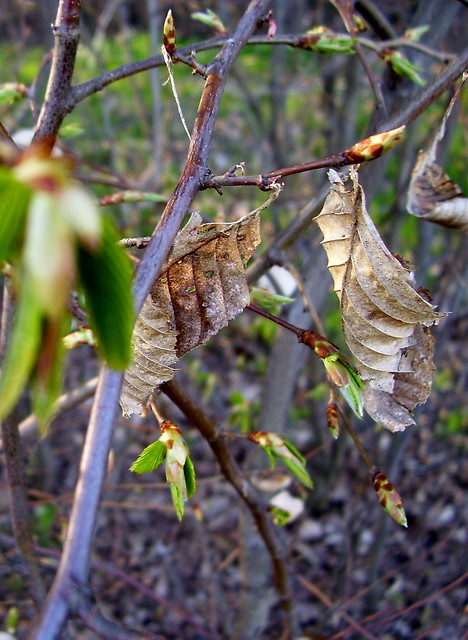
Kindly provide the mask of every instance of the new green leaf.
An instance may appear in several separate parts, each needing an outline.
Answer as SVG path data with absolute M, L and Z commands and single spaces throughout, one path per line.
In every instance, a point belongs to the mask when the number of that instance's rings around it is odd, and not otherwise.
M 130 467 L 130 471 L 142 474 L 151 472 L 161 465 L 165 458 L 167 453 L 167 449 L 164 443 L 158 440 L 147 447 L 142 451 L 137 459 Z
M 80 246 L 78 252 L 78 266 L 80 279 L 86 298 L 86 306 L 89 313 L 91 327 L 94 331 L 102 354 L 109 366 L 114 369 L 123 369 L 129 364 L 131 356 L 131 339 L 134 317 L 131 290 L 132 267 L 129 259 L 121 248 L 116 244 L 118 236 L 109 219 L 104 219 L 101 246 L 92 252 Z

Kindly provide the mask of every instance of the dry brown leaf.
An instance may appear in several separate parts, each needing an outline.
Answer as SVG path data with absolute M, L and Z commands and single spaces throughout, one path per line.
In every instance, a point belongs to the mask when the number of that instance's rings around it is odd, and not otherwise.
M 434 308 L 414 287 L 414 278 L 411 270 L 388 251 L 366 209 L 364 193 L 358 182 L 357 172 L 352 171 L 348 185 L 337 172 L 330 170 L 332 187 L 321 212 L 316 219 L 324 236 L 323 244 L 328 256 L 328 267 L 334 280 L 334 289 L 340 299 L 343 331 L 349 348 L 359 362 L 358 369 L 366 387 L 364 395 L 366 409 L 373 418 L 391 430 L 399 430 L 414 422 L 409 413 L 416 405 L 425 401 L 430 393 L 432 366 L 432 337 L 422 328 L 437 322 L 441 317 Z
M 412 174 L 408 192 L 407 209 L 411 214 L 441 225 L 467 232 L 468 228 L 468 198 L 463 196 L 462 192 L 458 185 L 452 181 L 440 166 L 436 162 L 436 158 L 438 146 L 445 134 L 446 124 L 462 86 L 462 82 L 455 93 L 428 150 L 420 152 Z
M 201 224 L 201 215 L 194 213 L 186 226 L 179 232 L 165 266 L 144 304 L 136 324 L 133 337 L 134 359 L 126 373 L 121 398 L 122 412 L 127 416 L 141 411 L 143 404 L 153 389 L 174 376 L 173 366 L 182 355 L 205 342 L 239 314 L 249 302 L 249 291 L 244 272 L 245 265 L 260 241 L 258 209 L 247 216 L 233 223 L 217 223 Z

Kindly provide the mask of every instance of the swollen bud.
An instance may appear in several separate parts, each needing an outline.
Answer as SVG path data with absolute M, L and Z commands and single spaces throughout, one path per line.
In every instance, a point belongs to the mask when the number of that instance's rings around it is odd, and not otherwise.
M 372 473 L 372 479 L 373 485 L 380 503 L 384 509 L 396 522 L 402 526 L 407 527 L 407 521 L 401 498 L 397 491 L 384 473 L 376 467 L 374 467 Z
M 163 44 L 166 50 L 169 55 L 173 55 L 176 49 L 176 35 L 173 18 L 171 9 L 169 10 L 166 16 L 163 29 Z
M 338 416 L 337 406 L 334 401 L 330 401 L 328 405 L 326 413 L 327 421 L 327 425 L 333 438 L 336 439 L 338 438 L 340 431 L 339 414 Z
M 347 160 L 357 164 L 376 159 L 389 150 L 402 138 L 405 127 L 404 125 L 397 128 L 379 133 L 371 136 L 360 141 L 343 153 Z

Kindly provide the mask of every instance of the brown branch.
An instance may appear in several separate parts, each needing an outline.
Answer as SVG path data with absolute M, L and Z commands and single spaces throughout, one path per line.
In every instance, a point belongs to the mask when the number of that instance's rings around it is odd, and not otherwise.
M 74 86 L 70 91 L 67 103 L 67 111 L 70 112 L 79 102 L 96 93 L 113 83 L 145 71 L 164 66 L 166 66 L 162 54 L 137 62 L 123 65 L 94 78 Z M 377 42 L 359 36 L 358 41 L 361 45 L 378 53 L 388 47 L 398 48 L 402 47 L 413 48 L 442 61 L 447 62 L 453 59 L 456 55 L 445 52 L 438 52 L 425 45 L 402 38 L 393 38 L 389 41 Z M 179 60 L 191 67 L 200 75 L 206 77 L 206 67 L 197 63 L 193 56 L 198 52 L 222 47 L 226 42 L 226 36 L 218 36 L 208 40 L 177 49 L 174 55 L 174 61 Z M 308 38 L 307 34 L 285 34 L 272 37 L 257 35 L 249 38 L 248 44 L 258 45 L 279 46 L 283 45 L 301 49 L 307 48 L 305 44 Z M 338 37 L 343 37 L 343 34 L 337 34 Z
M 56 21 L 53 28 L 55 42 L 51 70 L 45 98 L 39 117 L 34 137 L 32 142 L 40 142 L 43 148 L 51 150 L 54 145 L 63 120 L 70 110 L 68 103 L 71 87 L 71 82 L 75 64 L 79 38 L 81 0 L 60 0 Z
M 161 385 L 161 391 L 167 395 L 199 431 L 209 444 L 218 462 L 221 471 L 228 482 L 232 485 L 251 513 L 261 537 L 270 556 L 276 588 L 280 598 L 280 602 L 283 615 L 284 637 L 290 637 L 292 628 L 291 615 L 292 606 L 290 589 L 284 554 L 281 549 L 276 538 L 273 524 L 264 507 L 260 505 L 254 494 L 252 487 L 243 476 L 231 454 L 225 440 L 218 436 L 216 424 L 209 419 L 203 409 L 173 380 Z

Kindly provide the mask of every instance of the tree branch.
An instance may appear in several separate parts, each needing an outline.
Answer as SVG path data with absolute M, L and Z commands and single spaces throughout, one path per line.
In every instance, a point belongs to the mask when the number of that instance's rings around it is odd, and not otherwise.
M 79 102 L 96 93 L 113 83 L 139 73 L 158 67 L 164 67 L 165 63 L 162 54 L 144 60 L 118 67 L 92 79 L 72 87 L 68 97 L 67 106 L 67 112 L 71 111 Z M 357 41 L 363 46 L 377 53 L 389 47 L 396 48 L 406 47 L 415 49 L 444 62 L 448 62 L 454 58 L 454 54 L 443 52 L 438 52 L 425 45 L 402 38 L 394 38 L 388 41 L 378 42 L 360 36 Z M 248 44 L 275 46 L 285 45 L 294 48 L 311 50 L 304 45 L 307 41 L 307 35 L 285 34 L 272 37 L 258 35 L 249 38 Z M 222 47 L 226 41 L 226 36 L 219 36 L 200 43 L 196 43 L 176 50 L 174 60 L 179 60 L 194 67 L 192 54 L 210 49 Z M 203 75 L 206 68 L 197 66 L 197 72 Z M 347 34 L 337 34 L 336 36 L 347 37 Z
M 81 0 L 60 0 L 55 24 L 53 28 L 55 42 L 51 70 L 45 97 L 36 127 L 33 142 L 40 142 L 45 148 L 52 149 L 55 143 L 59 130 L 64 118 L 70 111 L 68 100 L 71 89 L 71 82 L 74 69 L 80 33 L 79 34 Z

